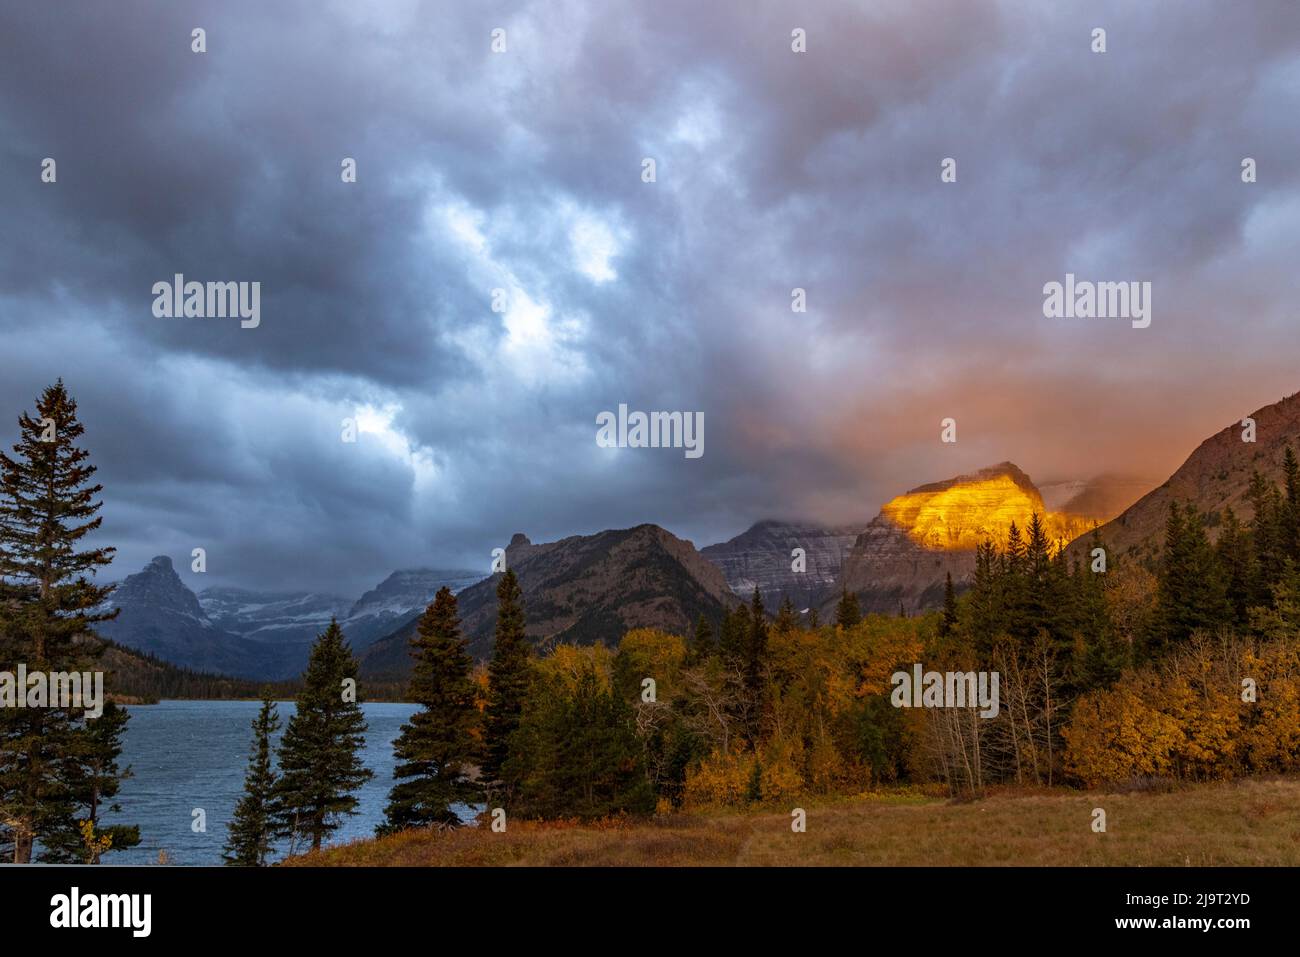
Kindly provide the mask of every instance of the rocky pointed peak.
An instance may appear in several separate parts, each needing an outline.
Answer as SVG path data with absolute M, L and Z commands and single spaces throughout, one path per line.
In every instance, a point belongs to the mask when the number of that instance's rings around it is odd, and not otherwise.
M 187 587 L 176 572 L 171 559 L 164 554 L 152 559 L 141 571 L 129 576 L 115 589 L 110 598 L 110 604 L 116 607 L 145 606 L 176 612 L 206 622 L 206 617 L 195 594 Z

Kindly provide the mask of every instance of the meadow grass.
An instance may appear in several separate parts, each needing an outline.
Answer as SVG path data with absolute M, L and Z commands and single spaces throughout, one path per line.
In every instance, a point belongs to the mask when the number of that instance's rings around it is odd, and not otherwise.
M 641 819 L 588 822 L 510 822 L 505 833 L 494 833 L 486 827 L 468 827 L 448 832 L 412 831 L 376 840 L 361 840 L 290 859 L 289 866 L 698 866 L 797 866 L 1020 865 L 1147 866 L 1300 865 L 1300 778 L 1273 778 L 1188 786 L 1165 792 L 1104 793 L 1062 790 L 1002 790 L 976 800 L 958 802 L 911 792 L 884 792 L 828 801 L 800 801 L 807 812 L 807 833 L 792 833 L 789 808 L 724 809 L 677 813 Z M 1098 834 L 1092 830 L 1093 808 L 1105 809 L 1107 830 Z

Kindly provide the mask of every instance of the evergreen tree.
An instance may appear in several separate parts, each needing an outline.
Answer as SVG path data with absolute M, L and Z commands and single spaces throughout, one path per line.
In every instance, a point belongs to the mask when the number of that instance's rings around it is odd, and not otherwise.
M 1033 512 L 1026 530 L 1027 534 L 1022 564 L 1024 588 L 1023 625 L 1022 637 L 1031 637 L 1042 631 L 1052 632 L 1050 625 L 1061 610 L 1059 602 L 1060 595 L 1054 585 L 1054 579 L 1050 545 L 1045 528 L 1038 513 Z
M 1014 520 L 1009 526 L 1006 550 L 999 556 L 999 591 L 998 598 L 1004 631 L 1025 647 L 1037 636 L 1030 604 L 1030 563 L 1025 542 Z
M 1214 550 L 1209 543 L 1200 514 L 1191 503 L 1184 509 L 1172 501 L 1166 524 L 1166 541 L 1157 582 L 1157 597 L 1150 651 L 1155 653 L 1184 640 L 1197 630 L 1211 630 L 1230 621 L 1231 613 L 1222 573 Z
M 1253 512 L 1250 534 L 1253 546 L 1253 571 L 1248 606 L 1266 608 L 1272 604 L 1274 586 L 1285 578 L 1285 565 L 1284 502 L 1276 486 L 1268 482 L 1259 473 L 1254 472 L 1246 495 Z
M 836 609 L 836 625 L 847 630 L 854 627 L 861 622 L 862 618 L 857 595 L 842 587 L 842 593 Z
M 357 799 L 351 794 L 374 775 L 359 759 L 367 726 L 356 696 L 357 663 L 338 624 L 334 620 L 313 646 L 294 714 L 290 718 L 279 749 L 280 778 L 275 789 L 275 818 L 277 835 L 309 839 L 311 850 L 319 849 L 323 839 L 339 827 L 343 816 L 356 814 Z
M 539 677 L 527 700 L 503 773 L 517 784 L 517 805 L 521 816 L 539 818 L 598 818 L 621 813 L 648 813 L 655 808 L 655 796 L 647 778 L 641 744 L 636 737 L 631 706 L 607 686 L 588 661 L 571 684 L 552 674 Z
M 999 558 L 994 543 L 987 540 L 977 548 L 975 568 L 970 589 L 966 600 L 967 604 L 970 635 L 975 649 L 981 656 L 987 657 L 991 650 L 994 640 L 1004 625 L 1000 618 L 999 571 Z
M 18 420 L 20 436 L 12 457 L 0 451 L 0 670 L 13 673 L 21 662 L 29 672 L 92 671 L 102 644 L 87 637 L 93 624 L 116 616 L 101 610 L 113 587 L 94 585 L 88 578 L 112 561 L 114 548 L 87 548 L 83 539 L 100 528 L 100 484 L 91 484 L 96 468 L 88 462 L 89 453 L 75 444 L 84 432 L 75 403 L 60 380 L 41 394 L 34 415 L 22 414 Z M 0 836 L 16 863 L 30 862 L 34 841 L 39 838 L 49 861 L 81 861 L 82 830 L 78 813 L 91 813 L 85 783 L 88 771 L 80 760 L 97 752 L 84 708 L 50 702 L 50 708 L 0 708 Z
M 712 628 L 702 612 L 697 621 L 693 636 L 688 648 L 688 659 L 691 664 L 701 662 L 716 654 L 716 649 Z
M 233 819 L 228 827 L 228 836 L 223 855 L 226 864 L 240 866 L 264 866 L 272 847 L 273 833 L 272 811 L 277 781 L 272 765 L 271 739 L 281 725 L 271 688 L 263 688 L 260 711 L 252 723 L 253 739 L 243 793 L 236 806 Z
M 390 833 L 409 828 L 460 824 L 452 804 L 473 802 L 480 791 L 469 775 L 478 752 L 474 734 L 478 715 L 472 675 L 473 663 L 461 634 L 456 599 L 449 588 L 443 586 L 422 616 L 411 644 L 415 664 L 408 697 L 421 707 L 402 728 L 393 748 L 398 763 L 394 773 L 397 782 L 391 790 L 385 820 L 378 832 Z
M 726 614 L 723 621 L 719 649 L 723 657 L 729 660 L 743 660 L 746 654 L 746 647 L 750 636 L 751 626 L 749 606 L 742 604 L 731 612 Z
M 1288 445 L 1284 451 L 1283 471 L 1284 475 L 1283 498 L 1284 506 L 1279 520 L 1281 544 L 1284 555 L 1294 563 L 1300 564 L 1300 464 L 1292 448 Z
M 531 649 L 525 633 L 525 618 L 521 589 L 514 571 L 510 569 L 502 577 L 497 587 L 498 607 L 493 653 L 489 663 L 487 704 L 484 717 L 484 733 L 485 753 L 482 765 L 482 775 L 489 788 L 502 787 L 506 796 L 511 793 L 513 782 L 503 779 L 503 771 L 510 753 L 510 740 L 519 724 L 531 677 Z
M 746 785 L 745 800 L 749 803 L 756 803 L 762 801 L 763 797 L 762 780 L 763 769 L 761 760 L 756 756 Z
M 1106 596 L 1106 576 L 1113 572 L 1113 564 L 1108 564 L 1106 573 L 1092 570 L 1091 557 L 1096 548 L 1106 551 L 1098 528 L 1094 528 L 1088 551 L 1090 561 L 1086 566 L 1076 559 L 1071 580 L 1071 589 L 1076 610 L 1076 622 L 1081 649 L 1076 653 L 1073 688 L 1080 693 L 1100 687 L 1107 687 L 1115 682 L 1131 661 L 1130 651 L 1116 633 L 1111 621 Z
M 958 609 L 954 584 L 950 572 L 946 574 L 943 608 L 939 623 L 938 634 L 940 638 L 948 638 L 955 633 L 958 623 Z
M 64 827 L 42 836 L 43 860 L 62 863 L 97 864 L 104 853 L 136 847 L 140 842 L 139 827 L 134 825 L 101 825 L 104 811 L 120 812 L 121 807 L 114 801 L 122 781 L 132 776 L 131 769 L 119 766 L 123 735 L 128 719 L 127 711 L 110 700 L 103 703 L 100 717 L 86 719 L 85 724 L 72 736 L 69 758 L 65 765 L 68 792 L 78 810 L 73 827 Z
M 1219 566 L 1222 570 L 1226 598 L 1229 605 L 1232 624 L 1244 628 L 1249 622 L 1248 612 L 1255 570 L 1248 532 L 1242 526 L 1233 510 L 1229 507 L 1225 512 L 1224 526 L 1215 548 Z
M 756 586 L 752 597 L 750 609 L 750 630 L 746 643 L 744 662 L 744 692 L 746 699 L 747 737 L 752 746 L 756 746 L 761 732 L 765 701 L 768 646 L 769 637 L 767 617 L 760 591 Z
M 123 737 L 129 717 L 128 712 L 113 701 L 106 701 L 99 717 L 88 721 L 79 742 L 74 789 L 81 805 L 88 812 L 83 824 L 87 823 L 106 851 L 122 850 L 137 846 L 141 839 L 138 825 L 100 825 L 104 810 L 119 813 L 122 807 L 113 800 L 119 793 L 121 782 L 133 776 L 130 766 L 123 768 L 119 764 Z M 86 863 L 99 863 L 100 854 L 95 852 Z
M 799 616 L 789 595 L 783 595 L 775 624 L 776 630 L 780 632 L 790 632 L 797 628 L 799 623 Z

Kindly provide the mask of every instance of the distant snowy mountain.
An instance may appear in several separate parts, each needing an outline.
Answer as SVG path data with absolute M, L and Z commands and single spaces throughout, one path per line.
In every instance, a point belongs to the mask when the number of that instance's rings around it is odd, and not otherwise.
M 219 628 L 255 641 L 277 643 L 312 640 L 327 627 L 332 618 L 345 619 L 351 603 L 337 596 L 312 593 L 267 593 L 235 588 L 208 588 L 198 594 L 198 601 L 210 621 Z
M 97 624 L 96 632 L 125 646 L 188 668 L 252 678 L 283 678 L 298 672 L 306 658 L 307 643 L 288 642 L 276 644 L 253 641 L 222 628 L 209 618 L 196 595 L 180 580 L 169 557 L 157 556 L 141 571 L 120 582 L 106 604 L 120 610 L 117 619 Z
M 354 603 L 340 623 L 354 650 L 364 648 L 408 620 L 417 616 L 431 603 L 438 590 L 445 586 L 456 592 L 483 579 L 486 575 L 463 569 L 408 569 L 394 572 Z

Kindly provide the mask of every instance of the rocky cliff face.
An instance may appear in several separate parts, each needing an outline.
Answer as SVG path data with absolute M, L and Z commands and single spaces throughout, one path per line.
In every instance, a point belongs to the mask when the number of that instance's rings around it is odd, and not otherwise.
M 721 570 L 729 586 L 737 595 L 748 597 L 758 587 L 769 606 L 775 606 L 782 596 L 788 595 L 798 608 L 817 607 L 829 592 L 837 590 L 837 583 L 844 558 L 865 526 L 861 525 L 827 527 L 814 524 L 764 520 L 726 542 L 711 545 L 701 550 L 701 554 Z M 792 552 L 796 547 L 804 550 L 804 572 L 794 571 Z
M 913 540 L 907 530 L 883 514 L 877 516 L 855 542 L 844 564 L 841 587 L 858 595 L 863 612 L 896 613 L 901 608 L 909 613 L 942 605 L 946 575 L 951 574 L 955 583 L 964 583 L 974 570 L 975 554 L 974 550 L 947 550 L 926 548 Z M 822 618 L 829 621 L 841 592 L 837 589 L 825 597 L 822 606 Z
M 1102 540 L 1119 555 L 1142 561 L 1154 560 L 1163 548 L 1164 526 L 1171 501 L 1191 502 L 1207 515 L 1207 533 L 1212 540 L 1217 539 L 1224 513 L 1230 507 L 1243 522 L 1254 515 L 1246 496 L 1252 474 L 1256 471 L 1276 484 L 1281 484 L 1284 449 L 1289 446 L 1300 455 L 1300 392 L 1258 410 L 1249 417 L 1255 420 L 1255 442 L 1244 442 L 1239 419 L 1203 441 L 1171 477 L 1101 528 Z M 1072 544 L 1071 550 L 1081 549 L 1086 538 Z
M 515 571 L 523 593 L 528 635 L 540 643 L 553 639 L 585 644 L 602 641 L 614 647 L 627 630 L 638 627 L 654 627 L 689 635 L 701 613 L 716 622 L 724 609 L 737 603 L 721 572 L 697 552 L 692 544 L 650 524 L 629 529 L 607 531 L 588 536 L 575 536 L 551 543 L 533 544 L 522 534 L 515 535 L 506 551 L 507 567 Z M 500 574 L 466 588 L 457 597 L 463 632 L 470 638 L 470 651 L 480 659 L 490 655 L 496 612 L 496 591 Z M 373 645 L 362 657 L 363 673 L 376 676 L 399 676 L 409 671 L 409 640 L 414 630 L 413 620 Z

